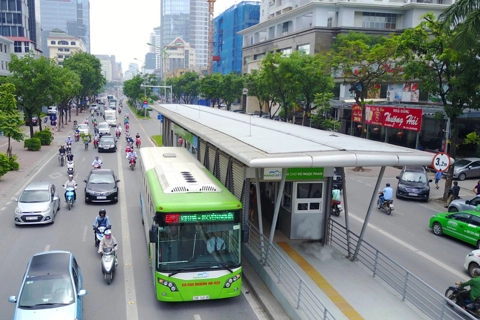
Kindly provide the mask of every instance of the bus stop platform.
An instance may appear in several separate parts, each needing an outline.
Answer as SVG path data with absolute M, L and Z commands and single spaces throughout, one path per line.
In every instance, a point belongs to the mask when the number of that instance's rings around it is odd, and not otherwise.
M 310 241 L 290 240 L 279 230 L 275 231 L 273 249 L 266 253 L 266 243 L 268 238 L 269 222 L 263 219 L 265 232 L 264 254 L 268 255 L 267 259 L 262 261 L 262 248 L 258 228 L 255 224 L 251 224 L 251 233 L 249 241 L 244 247 L 244 254 L 252 268 L 246 268 L 244 272 L 253 294 L 258 296 L 256 290 L 264 290 L 266 285 L 282 307 L 290 319 L 354 319 L 382 320 L 430 319 L 408 301 L 402 301 L 401 296 L 381 280 L 374 277 L 360 262 L 352 262 L 336 248 L 328 245 L 324 246 L 319 242 Z M 273 320 L 278 317 L 275 304 L 268 303 L 261 305 Z M 253 285 L 251 280 L 253 269 L 257 273 L 254 277 L 260 277 L 263 283 Z

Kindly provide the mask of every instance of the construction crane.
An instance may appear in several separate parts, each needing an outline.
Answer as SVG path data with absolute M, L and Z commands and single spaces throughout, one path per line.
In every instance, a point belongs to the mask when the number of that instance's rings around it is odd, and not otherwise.
M 207 68 L 208 74 L 212 74 L 212 63 L 214 47 L 214 28 L 213 24 L 214 12 L 214 4 L 216 0 L 207 0 L 209 5 L 209 13 L 208 34 L 208 55 L 207 60 L 208 58 Z

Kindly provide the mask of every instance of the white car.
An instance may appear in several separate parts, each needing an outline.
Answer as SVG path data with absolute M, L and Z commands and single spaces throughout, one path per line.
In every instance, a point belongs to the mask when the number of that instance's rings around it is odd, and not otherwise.
M 110 134 L 110 126 L 107 122 L 103 122 L 98 124 L 98 129 L 99 135 Z
M 86 124 L 80 124 L 78 125 L 78 129 L 81 135 L 81 133 L 84 133 L 86 135 L 90 134 L 89 133 L 89 126 Z
M 473 270 L 480 267 L 480 250 L 476 249 L 478 250 L 474 250 L 467 254 L 464 265 L 465 269 L 468 270 L 469 275 L 473 278 Z
M 49 106 L 48 109 L 47 114 L 50 115 L 56 115 L 58 111 L 56 106 Z

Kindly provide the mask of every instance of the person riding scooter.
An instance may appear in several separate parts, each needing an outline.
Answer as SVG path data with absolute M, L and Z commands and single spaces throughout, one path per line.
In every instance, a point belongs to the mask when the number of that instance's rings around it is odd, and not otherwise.
M 104 237 L 102 239 L 99 244 L 98 251 L 98 253 L 103 253 L 105 248 L 108 248 L 115 252 L 115 265 L 118 266 L 118 261 L 116 253 L 118 246 L 117 242 L 110 229 L 106 229 L 104 233 Z
M 96 156 L 94 161 L 92 163 L 92 167 L 100 169 L 102 165 L 102 160 L 100 160 L 98 156 Z
M 128 152 L 126 157 L 129 161 L 130 164 L 131 159 L 133 159 L 135 164 L 136 164 L 137 155 L 135 151 L 134 152 L 133 148 L 129 151 L 131 152 Z
M 65 189 L 69 188 L 73 188 L 74 197 L 74 201 L 76 201 L 76 195 L 77 183 L 73 179 L 73 175 L 69 175 L 68 178 L 68 179 L 63 186 L 64 186 Z M 65 191 L 64 198 L 65 196 L 65 201 L 67 201 L 67 191 Z
M 381 191 L 379 193 L 379 207 L 381 208 L 383 204 L 384 201 L 386 200 L 390 201 L 393 200 L 393 189 L 390 187 L 390 183 L 386 183 L 386 187 Z
M 461 281 L 454 283 L 461 288 L 468 286 L 470 287 L 470 290 L 462 292 L 457 295 L 457 299 L 456 304 L 465 310 L 466 305 L 465 300 L 469 300 L 473 302 L 480 297 L 480 277 L 478 277 L 480 273 L 480 269 L 476 267 L 473 271 L 474 278 L 462 283 Z

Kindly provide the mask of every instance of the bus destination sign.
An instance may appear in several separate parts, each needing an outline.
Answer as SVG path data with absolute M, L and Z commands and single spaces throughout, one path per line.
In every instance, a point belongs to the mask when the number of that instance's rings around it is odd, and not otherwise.
M 217 213 L 191 213 L 193 214 L 184 213 L 180 214 L 179 223 L 195 223 L 200 222 L 198 223 L 205 222 L 229 222 L 235 220 L 235 216 L 233 212 L 221 212 Z

